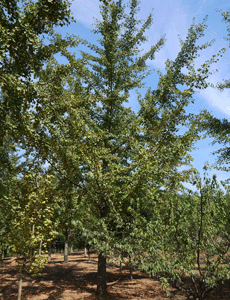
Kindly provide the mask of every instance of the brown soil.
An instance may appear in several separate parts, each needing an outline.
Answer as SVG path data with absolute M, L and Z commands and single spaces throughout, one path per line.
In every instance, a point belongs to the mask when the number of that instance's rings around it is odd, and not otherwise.
M 53 254 L 50 262 L 45 267 L 41 275 L 34 278 L 27 276 L 23 281 L 22 300 L 55 300 L 59 299 L 66 300 L 119 300 L 121 299 L 126 300 L 148 299 L 157 300 L 169 299 L 178 300 L 185 300 L 186 296 L 180 291 L 170 288 L 171 294 L 167 297 L 165 292 L 161 290 L 160 282 L 152 278 L 141 272 L 137 271 L 133 272 L 133 280 L 130 279 L 129 271 L 123 268 L 115 267 L 108 265 L 107 270 L 108 294 L 102 297 L 96 295 L 97 271 L 97 253 L 92 253 L 90 262 L 84 255 L 84 251 L 77 251 L 69 256 L 69 263 L 63 264 L 63 254 Z M 6 258 L 0 269 L 0 300 L 17 300 L 17 295 L 18 283 L 15 268 L 14 258 Z M 215 291 L 210 294 L 209 299 L 216 300 L 230 300 L 230 281 L 227 281 L 225 285 L 220 287 Z

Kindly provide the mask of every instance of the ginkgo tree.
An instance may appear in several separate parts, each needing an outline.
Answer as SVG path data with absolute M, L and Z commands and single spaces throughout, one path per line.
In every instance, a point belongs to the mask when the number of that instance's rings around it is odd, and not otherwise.
M 21 117 L 24 111 L 28 109 L 34 99 L 35 94 L 33 78 L 36 78 L 36 74 L 44 65 L 49 57 L 60 51 L 60 44 L 54 44 L 48 43 L 47 37 L 51 35 L 55 26 L 62 26 L 69 23 L 73 20 L 70 9 L 70 2 L 66 0 L 40 0 L 36 1 L 30 0 L 2 0 L 0 3 L 0 38 L 1 42 L 0 47 L 0 189 L 0 193 L 9 189 L 3 181 L 6 177 L 7 169 L 12 169 L 11 162 L 10 144 L 17 142 L 23 134 L 23 128 L 24 124 Z M 65 43 L 63 38 L 61 44 Z M 46 37 L 46 42 L 43 41 Z
M 164 36 L 144 54 L 138 46 L 146 41 L 145 32 L 152 24 L 153 19 L 151 13 L 146 21 L 139 21 L 136 16 L 139 10 L 138 0 L 129 1 L 126 8 L 124 1 L 120 0 L 101 5 L 102 21 L 96 21 L 93 32 L 100 35 L 99 46 L 78 38 L 74 44 L 80 43 L 89 48 L 89 52 L 81 52 L 82 57 L 78 59 L 64 48 L 62 53 L 70 63 L 61 66 L 53 57 L 39 73 L 39 79 L 36 83 L 36 106 L 22 115 L 27 125 L 24 144 L 34 148 L 57 171 L 74 185 L 80 194 L 82 206 L 89 210 L 85 229 L 89 234 L 98 251 L 98 294 L 106 293 L 106 258 L 116 242 L 117 248 L 123 243 L 123 247 L 129 247 L 132 253 L 132 245 L 118 239 L 117 234 L 121 228 L 135 227 L 138 231 L 138 217 L 141 213 L 141 207 L 146 204 L 155 205 L 159 189 L 166 188 L 188 177 L 188 172 L 178 172 L 178 167 L 191 161 L 188 151 L 192 148 L 194 141 L 199 138 L 197 125 L 188 123 L 194 117 L 186 112 L 185 107 L 193 101 L 195 89 L 207 88 L 211 64 L 217 62 L 219 53 L 206 61 L 196 70 L 193 63 L 200 50 L 207 48 L 211 43 L 198 46 L 196 41 L 204 35 L 205 23 L 190 25 L 185 41 L 181 41 L 181 48 L 175 60 L 167 60 L 165 74 L 159 72 L 159 81 L 156 89 L 149 87 L 144 96 L 136 95 L 140 108 L 137 113 L 127 106 L 131 91 L 144 87 L 143 80 L 150 72 L 147 63 L 148 59 L 153 59 L 164 43 Z M 179 126 L 188 126 L 184 133 L 179 132 Z M 60 39 L 57 34 L 55 40 Z M 129 218 L 133 212 L 133 218 Z
M 79 229 L 76 223 L 77 219 L 79 222 L 81 219 L 82 211 L 79 211 L 79 202 L 78 191 L 72 183 L 68 181 L 65 178 L 61 180 L 59 178 L 58 192 L 59 190 L 59 201 L 57 207 L 56 205 L 55 213 L 54 217 L 57 224 L 59 233 L 61 233 L 64 237 L 65 242 L 64 247 L 64 262 L 67 263 L 68 261 L 68 249 L 70 245 L 70 241 L 73 235 L 78 233 Z M 57 174 L 59 177 L 61 175 Z
M 15 144 L 9 135 L 5 135 L 5 139 L 0 156 L 1 156 L 0 171 L 1 176 L 0 177 L 0 264 L 7 253 L 10 247 L 10 243 L 8 237 L 9 234 L 12 229 L 12 224 L 11 205 L 9 200 L 9 196 L 11 192 L 14 180 L 19 173 L 20 172 L 18 166 L 19 157 L 15 150 Z
M 58 200 L 56 188 L 56 182 L 55 177 L 50 171 L 42 172 L 34 162 L 21 169 L 19 176 L 12 181 L 12 188 L 10 193 L 7 198 L 10 203 L 12 223 L 12 227 L 8 237 L 12 251 L 18 255 L 17 260 L 17 269 L 19 276 L 19 286 L 18 299 L 21 299 L 23 275 L 30 273 L 33 275 L 39 273 L 48 259 L 40 254 L 42 254 L 41 248 L 47 249 L 47 243 L 53 239 L 57 233 L 52 223 L 52 218 L 54 211 L 55 204 Z
M 71 22 L 70 2 L 65 0 L 40 0 L 36 1 L 28 0 L 4 0 L 0 2 L 0 38 L 1 42 L 0 49 L 0 196 L 1 206 L 0 213 L 3 217 L 1 219 L 1 248 L 7 247 L 7 237 L 10 226 L 10 212 L 7 210 L 10 205 L 7 199 L 12 183 L 11 184 L 12 177 L 16 176 L 14 157 L 16 157 L 15 151 L 16 143 L 23 134 L 23 123 L 21 118 L 23 111 L 27 110 L 34 99 L 35 92 L 32 79 L 36 77 L 36 72 L 42 68 L 48 58 L 60 50 L 60 44 L 52 44 L 44 43 L 44 38 L 52 34 L 54 26 L 62 26 Z

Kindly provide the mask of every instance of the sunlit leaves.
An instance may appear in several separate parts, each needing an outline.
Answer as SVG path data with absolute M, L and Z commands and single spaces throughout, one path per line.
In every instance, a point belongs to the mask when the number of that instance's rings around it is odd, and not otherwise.
M 57 200 L 54 196 L 55 190 L 55 182 L 53 174 L 43 174 L 42 177 L 39 173 L 35 173 L 29 170 L 23 170 L 20 177 L 12 182 L 13 186 L 10 196 L 11 205 L 12 227 L 9 235 L 8 236 L 13 252 L 20 253 L 19 264 L 20 272 L 29 272 L 33 273 L 41 270 L 41 268 L 46 260 L 42 260 L 38 256 L 38 260 L 35 256 L 38 252 L 40 243 L 43 243 L 44 247 L 48 241 L 52 240 L 56 233 L 51 220 L 54 212 L 54 207 Z

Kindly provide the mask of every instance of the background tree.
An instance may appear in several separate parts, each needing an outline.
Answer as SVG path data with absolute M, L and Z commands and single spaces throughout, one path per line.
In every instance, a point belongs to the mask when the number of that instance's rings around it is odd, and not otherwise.
M 47 173 L 48 174 L 43 173 L 42 176 L 37 167 L 32 165 L 28 166 L 21 170 L 19 178 L 15 178 L 11 192 L 8 198 L 10 202 L 12 219 L 12 227 L 8 236 L 13 252 L 16 252 L 18 256 L 17 261 L 18 265 L 17 268 L 19 276 L 19 294 L 18 299 L 21 299 L 21 295 L 23 275 L 27 273 L 35 274 L 41 271 L 42 268 L 47 259 L 41 256 L 41 250 L 42 246 L 46 248 L 46 243 L 52 240 L 57 233 L 53 228 L 52 223 L 52 216 L 56 199 L 55 194 L 55 186 L 54 175 Z
M 49 57 L 60 50 L 60 44 L 47 43 L 48 39 L 44 44 L 44 39 L 48 37 L 53 31 L 53 27 L 71 23 L 71 18 L 70 5 L 69 1 L 63 0 L 52 1 L 48 0 L 40 0 L 36 1 L 28 0 L 3 0 L 0 4 L 0 38 L 1 42 L 0 49 L 0 137 L 0 179 L 5 178 L 6 166 L 10 167 L 11 162 L 8 142 L 9 138 L 15 142 L 23 135 L 23 128 L 24 124 L 22 116 L 24 111 L 28 109 L 33 101 L 36 93 L 34 89 L 33 80 L 36 76 L 36 74 L 44 65 Z
M 56 208 L 55 220 L 58 222 L 58 231 L 63 234 L 65 240 L 64 249 L 64 262 L 67 263 L 68 261 L 68 249 L 70 245 L 69 242 L 75 230 L 78 230 L 75 223 L 76 220 L 80 221 L 80 215 L 78 211 L 78 200 L 79 202 L 77 191 L 73 184 L 65 179 L 59 181 L 59 187 L 58 185 L 59 193 L 59 197 L 60 199 Z
M 9 201 L 10 196 L 13 189 L 13 185 L 15 178 L 19 175 L 20 171 L 19 162 L 19 157 L 15 149 L 15 144 L 9 136 L 5 136 L 4 144 L 1 150 L 0 157 L 1 155 L 0 172 L 1 175 L 0 180 L 0 239 L 0 265 L 2 260 L 10 249 L 10 243 L 8 238 L 9 234 L 12 229 L 12 222 L 11 205 Z
M 46 0 L 32 1 L 9 0 L 0 2 L 0 37 L 1 41 L 0 50 L 0 129 L 0 193 L 1 203 L 5 208 L 9 206 L 6 201 L 11 183 L 11 178 L 15 176 L 15 167 L 12 156 L 14 151 L 15 144 L 23 134 L 23 111 L 27 110 L 33 100 L 36 93 L 34 88 L 32 79 L 36 78 L 36 74 L 44 65 L 49 57 L 60 50 L 60 44 L 44 43 L 44 38 L 49 36 L 52 32 L 54 26 L 62 26 L 65 24 L 69 24 L 72 19 L 69 7 L 71 2 L 64 0 L 50 1 Z M 3 214 L 4 218 L 1 218 L 1 221 L 5 220 L 1 227 L 1 237 L 5 236 L 6 232 L 4 228 L 8 225 L 9 229 L 9 214 Z
M 228 196 L 229 192 L 227 186 L 224 192 L 220 187 L 214 175 L 211 180 L 207 175 L 207 167 L 206 165 L 203 182 L 198 174 L 195 174 L 191 181 L 197 188 L 197 192 L 193 193 L 192 192 L 183 194 L 173 193 L 167 196 L 172 199 L 167 206 L 162 207 L 159 212 L 160 216 L 159 220 L 150 222 L 147 226 L 150 230 L 148 239 L 151 250 L 146 252 L 154 254 L 140 257 L 142 267 L 152 275 L 156 275 L 161 278 L 163 287 L 167 288 L 168 284 L 178 288 L 184 291 L 195 299 L 201 300 L 206 299 L 209 292 L 230 277 L 229 266 L 229 248 L 230 244 L 229 233 L 229 221 L 230 221 Z M 152 242 L 151 235 L 153 228 L 159 232 L 160 236 L 157 244 Z M 189 281 L 184 282 L 183 278 L 185 275 L 189 277 Z

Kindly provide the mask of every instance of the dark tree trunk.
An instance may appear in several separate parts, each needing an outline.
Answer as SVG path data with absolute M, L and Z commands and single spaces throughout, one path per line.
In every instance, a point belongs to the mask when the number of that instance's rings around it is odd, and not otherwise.
M 3 251 L 3 259 L 7 257 L 8 247 L 8 245 Z
M 106 294 L 107 290 L 106 277 L 106 256 L 105 258 L 101 252 L 98 257 L 98 277 L 97 288 L 97 292 L 99 295 Z
M 0 265 L 2 265 L 3 261 L 3 252 L 1 248 L 0 250 Z
M 90 262 L 90 245 L 88 244 L 86 248 L 87 250 L 88 258 Z
M 3 260 L 6 256 L 6 251 L 7 250 L 3 249 L 2 243 L 1 242 L 0 251 L 0 266 L 3 262 Z

